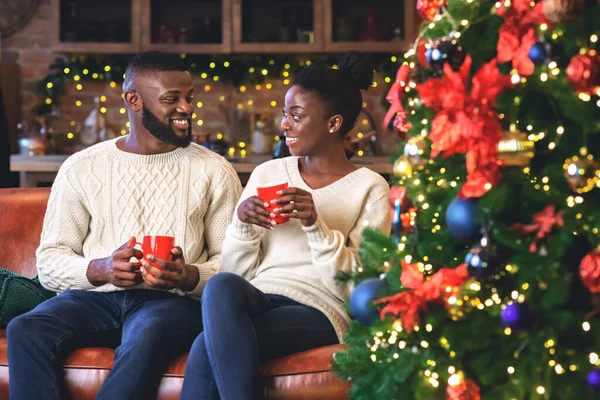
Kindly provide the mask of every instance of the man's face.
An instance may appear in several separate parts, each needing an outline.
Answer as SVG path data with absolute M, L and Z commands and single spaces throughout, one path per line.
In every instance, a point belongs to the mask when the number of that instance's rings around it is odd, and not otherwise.
M 191 124 L 188 122 L 187 134 L 183 135 L 178 135 L 172 126 L 168 123 L 164 123 L 143 104 L 142 124 L 152 135 L 160 141 L 166 144 L 173 145 L 177 147 L 188 147 L 191 141 Z
M 193 88 L 190 74 L 186 71 L 162 71 L 143 79 L 143 85 L 139 85 L 138 92 L 142 99 L 142 124 L 152 135 L 163 143 L 179 147 L 186 147 L 191 143 L 192 127 L 191 121 L 193 110 Z

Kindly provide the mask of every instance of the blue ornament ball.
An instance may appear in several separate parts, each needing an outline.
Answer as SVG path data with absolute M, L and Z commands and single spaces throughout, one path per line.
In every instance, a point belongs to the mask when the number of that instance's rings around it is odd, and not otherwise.
M 495 250 L 494 246 L 490 245 L 485 246 L 477 245 L 471 249 L 469 253 L 466 255 L 465 260 L 469 274 L 473 277 L 479 280 L 485 280 L 489 279 L 500 271 L 501 265 L 499 258 Z
M 587 378 L 588 386 L 593 390 L 596 392 L 600 392 L 600 369 L 596 369 L 598 370 L 593 370 L 588 373 Z
M 350 299 L 350 312 L 353 317 L 364 325 L 371 325 L 375 320 L 379 318 L 379 312 L 373 303 L 373 301 L 381 297 L 383 292 L 387 286 L 387 282 L 385 279 L 371 278 L 363 281 L 356 285 Z
M 515 302 L 505 306 L 501 311 L 500 315 L 502 323 L 505 328 L 509 328 L 513 331 L 517 332 L 524 331 L 530 328 L 530 327 L 533 322 L 533 315 L 529 307 L 526 303 L 519 303 Z
M 477 204 L 475 199 L 464 199 L 456 197 L 449 205 L 446 212 L 446 221 L 448 229 L 456 239 L 467 242 L 475 239 L 480 231 L 480 224 L 477 220 Z
M 458 71 L 466 58 L 466 50 L 454 40 L 448 39 L 443 39 L 433 44 L 432 48 L 427 49 L 425 54 L 427 63 L 434 72 L 434 73 L 439 75 L 443 74 L 443 64 L 448 62 L 454 71 Z
M 546 63 L 550 56 L 550 44 L 541 41 L 534 44 L 530 49 L 528 55 L 531 61 L 536 65 L 540 65 Z

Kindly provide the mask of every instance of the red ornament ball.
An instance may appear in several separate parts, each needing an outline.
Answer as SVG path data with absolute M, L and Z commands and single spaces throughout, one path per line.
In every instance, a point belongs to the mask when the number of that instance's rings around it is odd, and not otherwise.
M 585 287 L 592 293 L 600 293 L 600 248 L 586 255 L 582 260 L 580 264 L 580 278 Z
M 448 385 L 446 393 L 446 400 L 481 400 L 480 389 L 474 381 L 470 379 L 461 379 L 460 383 L 456 385 Z
M 600 53 L 594 52 L 587 52 L 587 53 L 574 56 L 567 67 L 566 72 L 567 78 L 574 89 L 580 92 L 595 92 L 600 86 Z
M 417 0 L 416 9 L 420 13 L 422 17 L 428 20 L 433 21 L 439 10 L 441 6 L 448 4 L 447 0 Z

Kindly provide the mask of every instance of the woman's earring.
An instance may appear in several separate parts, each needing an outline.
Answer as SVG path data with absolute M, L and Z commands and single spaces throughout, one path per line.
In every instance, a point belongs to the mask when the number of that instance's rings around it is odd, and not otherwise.
M 332 133 L 335 131 L 332 129 L 330 129 L 329 132 Z

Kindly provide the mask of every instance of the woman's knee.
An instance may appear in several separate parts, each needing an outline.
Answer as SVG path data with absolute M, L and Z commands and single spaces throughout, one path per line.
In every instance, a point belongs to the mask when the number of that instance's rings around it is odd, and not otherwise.
M 235 295 L 242 292 L 244 285 L 249 284 L 245 279 L 233 273 L 227 272 L 221 272 L 209 279 L 204 289 L 202 300 L 213 298 L 221 298 L 224 296 L 228 296 Z
M 198 359 L 203 360 L 208 356 L 206 348 L 206 344 L 204 334 L 201 334 L 197 336 L 192 345 L 189 354 L 190 359 Z

